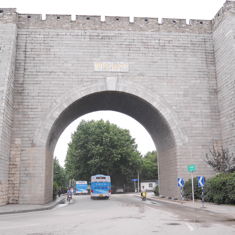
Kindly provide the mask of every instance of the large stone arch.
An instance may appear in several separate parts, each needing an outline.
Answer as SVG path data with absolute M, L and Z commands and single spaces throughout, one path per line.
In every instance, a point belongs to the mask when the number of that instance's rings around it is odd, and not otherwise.
M 152 95 L 152 93 L 147 87 L 138 85 L 129 81 L 116 82 L 115 86 L 110 88 L 108 84 L 108 79 L 106 79 L 106 83 L 100 82 L 96 82 L 91 86 L 90 84 L 81 88 L 76 87 L 72 90 L 68 92 L 67 91 L 58 99 L 52 101 L 50 107 L 47 112 L 42 114 L 40 122 L 34 136 L 34 143 L 39 146 L 45 145 L 47 140 L 48 134 L 50 130 L 61 113 L 72 104 L 78 100 L 82 98 L 95 93 L 111 91 L 121 92 L 129 94 L 140 98 L 144 100 L 158 110 L 159 112 L 165 119 L 170 126 L 175 138 L 177 145 L 182 145 L 188 142 L 188 139 L 182 128 L 181 128 L 179 123 L 179 119 L 176 113 L 169 103 L 165 99 L 165 98 L 157 94 Z M 64 129 L 60 132 L 62 133 Z
M 118 81 L 114 78 L 108 78 L 104 81 L 97 82 L 90 86 L 84 86 L 81 88 L 76 87 L 71 91 L 63 95 L 58 99 L 52 102 L 49 109 L 46 114 L 42 114 L 42 118 L 36 131 L 33 142 L 36 148 L 42 150 L 38 152 L 45 157 L 45 168 L 43 169 L 45 177 L 44 182 L 44 202 L 50 201 L 52 193 L 52 156 L 57 141 L 60 135 L 67 126 L 74 120 L 80 116 L 93 111 L 104 110 L 111 110 L 121 112 L 133 117 L 145 127 L 152 137 L 159 154 L 160 193 L 169 196 L 177 196 L 176 179 L 178 175 L 177 167 L 179 162 L 179 159 L 183 152 L 187 151 L 186 145 L 188 140 L 179 124 L 177 115 L 165 99 L 157 94 L 151 95 L 151 93 L 146 87 L 137 85 L 131 82 L 123 81 Z

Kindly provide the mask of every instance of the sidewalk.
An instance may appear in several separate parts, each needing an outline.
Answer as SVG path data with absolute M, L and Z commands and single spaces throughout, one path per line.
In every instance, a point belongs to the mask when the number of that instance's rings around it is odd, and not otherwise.
M 54 201 L 44 205 L 28 205 L 10 204 L 2 206 L 0 206 L 0 215 L 6 214 L 21 213 L 36 211 L 48 210 L 53 208 L 64 201 L 65 199 L 65 197 L 61 196 Z
M 202 203 L 200 200 L 196 200 L 194 203 L 191 201 L 187 201 L 173 200 L 156 196 L 150 196 L 149 195 L 148 200 L 157 201 L 155 202 L 160 201 L 168 203 L 176 204 L 180 206 L 194 208 L 202 210 L 209 211 L 215 213 L 225 214 L 231 216 L 235 218 L 235 205 L 219 205 L 211 203 L 206 202 L 204 203 L 204 207 L 202 207 Z

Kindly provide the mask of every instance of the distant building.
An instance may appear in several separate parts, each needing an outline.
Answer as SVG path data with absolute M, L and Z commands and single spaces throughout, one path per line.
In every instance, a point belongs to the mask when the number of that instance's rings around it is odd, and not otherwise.
M 140 185 L 141 185 L 141 191 L 153 191 L 154 189 L 158 184 L 158 180 L 144 180 L 146 181 L 142 181 Z

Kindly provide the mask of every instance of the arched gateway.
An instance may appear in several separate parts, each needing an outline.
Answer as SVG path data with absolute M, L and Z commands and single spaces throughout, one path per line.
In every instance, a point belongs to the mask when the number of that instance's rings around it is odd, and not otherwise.
M 112 110 L 124 113 L 134 118 L 142 124 L 150 134 L 156 146 L 159 156 L 160 192 L 164 196 L 178 197 L 177 177 L 190 178 L 186 165 L 197 164 L 197 175 L 212 176 L 213 172 L 204 162 L 203 155 L 214 142 L 218 142 L 235 151 L 235 114 L 234 90 L 235 78 L 234 61 L 235 57 L 234 46 L 234 1 L 228 1 L 212 21 L 192 20 L 187 25 L 185 20 L 177 19 L 164 19 L 160 25 L 157 19 L 136 18 L 133 24 L 126 17 L 107 17 L 103 23 L 97 16 L 78 16 L 74 22 L 68 15 L 47 15 L 46 20 L 41 20 L 41 15 L 31 15 L 19 14 L 13 9 L 0 9 L 0 189 L 0 204 L 13 203 L 45 203 L 52 200 L 52 157 L 55 145 L 62 131 L 76 118 L 89 112 L 101 110 Z
M 34 142 L 35 146 L 42 146 L 43 151 L 47 152 L 46 160 L 47 162 L 45 171 L 51 176 L 52 164 L 52 159 L 55 146 L 58 139 L 63 130 L 74 120 L 80 116 L 90 112 L 101 110 L 111 110 L 124 113 L 134 118 L 142 124 L 148 131 L 152 137 L 158 150 L 159 156 L 161 191 L 162 195 L 176 195 L 176 190 L 177 166 L 177 157 L 182 150 L 187 151 L 187 138 L 179 126 L 177 119 L 177 115 L 171 110 L 169 106 L 161 97 L 148 95 L 143 98 L 143 90 L 147 91 L 149 89 L 142 87 L 138 87 L 131 83 L 122 81 L 116 83 L 113 87 L 108 89 L 108 81 L 106 80 L 89 86 L 80 93 L 78 92 L 78 88 L 76 88 L 56 102 L 43 119 L 35 133 Z M 47 187 L 48 197 L 51 198 L 51 186 L 52 178 L 48 176 L 45 187 Z M 35 192 L 35 197 L 37 196 L 38 192 Z

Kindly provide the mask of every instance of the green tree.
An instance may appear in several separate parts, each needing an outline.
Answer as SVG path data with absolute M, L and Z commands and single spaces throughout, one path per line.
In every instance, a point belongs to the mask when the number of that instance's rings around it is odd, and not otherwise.
M 65 169 L 61 166 L 60 165 L 58 159 L 55 157 L 53 161 L 54 166 L 53 177 L 53 181 L 54 187 L 56 190 L 57 192 L 60 188 L 61 190 L 65 188 L 67 183 L 67 177 L 66 179 Z
M 141 176 L 141 180 L 149 180 L 158 179 L 158 169 L 157 156 L 157 152 L 155 151 L 151 151 L 153 152 L 148 152 L 142 159 Z
M 79 180 L 85 180 L 90 181 L 91 175 L 100 174 L 106 174 L 111 176 L 112 182 L 113 185 L 120 186 L 131 182 L 131 178 L 136 176 L 141 164 L 141 155 L 137 150 L 137 146 L 134 139 L 130 135 L 128 130 L 119 128 L 115 125 L 108 122 L 104 122 L 103 120 L 97 121 L 84 121 L 83 119 L 73 134 L 67 153 L 65 167 L 69 178 L 73 178 Z

